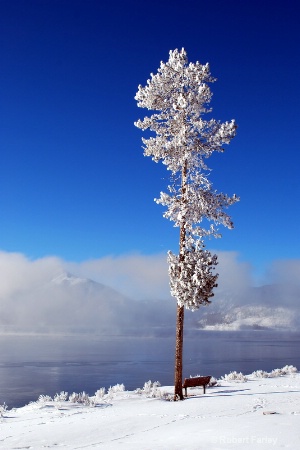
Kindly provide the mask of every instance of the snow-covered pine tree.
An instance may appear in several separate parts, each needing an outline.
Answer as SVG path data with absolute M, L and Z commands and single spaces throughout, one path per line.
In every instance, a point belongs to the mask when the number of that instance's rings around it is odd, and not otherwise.
M 234 228 L 231 219 L 224 210 L 239 199 L 234 195 L 231 197 L 215 191 L 209 178 L 210 170 L 205 161 L 214 151 L 223 152 L 222 144 L 229 144 L 236 133 L 236 126 L 234 120 L 222 123 L 213 119 L 206 120 L 202 118 L 203 114 L 211 112 L 208 108 L 212 95 L 209 84 L 215 81 L 210 74 L 209 64 L 188 63 L 186 50 L 175 50 L 169 53 L 168 63 L 161 62 L 157 74 L 152 74 L 145 87 L 139 85 L 135 98 L 139 106 L 156 112 L 149 117 L 137 121 L 134 125 L 143 130 L 150 130 L 155 133 L 155 137 L 143 138 L 144 156 L 151 156 L 155 162 L 162 161 L 171 173 L 168 192 L 162 192 L 156 202 L 167 207 L 164 216 L 172 221 L 180 228 L 179 255 L 168 252 L 169 269 L 171 293 L 177 300 L 177 315 L 175 365 L 175 398 L 183 399 L 182 388 L 182 366 L 184 307 L 194 310 L 210 302 L 218 275 L 213 272 L 217 263 L 217 257 L 204 248 L 204 239 L 210 236 L 220 237 L 217 227 L 220 223 L 228 228 Z

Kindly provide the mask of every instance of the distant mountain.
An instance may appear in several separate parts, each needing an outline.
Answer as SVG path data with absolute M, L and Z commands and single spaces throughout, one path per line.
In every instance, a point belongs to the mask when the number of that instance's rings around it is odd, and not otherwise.
M 163 314 L 158 314 L 158 302 L 140 302 L 126 297 L 109 287 L 91 280 L 77 277 L 67 272 L 62 272 L 48 282 L 36 288 L 32 291 L 20 291 L 9 298 L 0 299 L 0 332 L 27 333 L 90 333 L 103 335 L 140 334 L 151 335 L 160 327 L 162 332 L 166 332 L 167 323 L 172 323 Z M 170 307 L 169 317 L 173 315 Z
M 218 292 L 211 305 L 201 310 L 201 317 L 194 325 L 202 329 L 211 330 L 240 330 L 244 329 L 253 330 L 261 329 L 294 330 L 299 330 L 300 320 L 300 287 L 288 285 L 265 285 L 265 286 L 250 288 L 241 292 L 232 293 L 226 292 Z
M 49 333 L 53 334 L 88 333 L 100 335 L 173 335 L 175 331 L 176 307 L 174 299 L 138 301 L 126 297 L 112 288 L 88 279 L 77 277 L 64 271 L 45 283 L 30 290 L 24 288 L 5 298 L 0 298 L 0 333 Z M 217 290 L 211 304 L 193 313 L 187 311 L 185 317 L 185 331 L 198 329 L 213 330 L 274 329 L 299 330 L 300 318 L 299 309 L 300 289 L 294 286 L 283 286 L 269 285 L 233 293 Z
M 237 307 L 217 313 L 204 313 L 204 317 L 198 321 L 199 328 L 209 330 L 217 330 L 221 331 L 228 330 L 242 330 L 244 329 L 251 330 L 278 329 L 285 330 L 297 329 L 296 324 L 294 321 L 294 315 L 293 311 L 283 308 L 271 308 L 255 306 L 245 306 L 241 307 Z
M 68 272 L 65 272 L 61 273 L 52 279 L 51 282 L 52 283 L 60 285 L 64 284 L 67 285 L 76 285 L 82 283 L 95 283 L 94 281 L 84 278 L 82 278 L 76 277 Z

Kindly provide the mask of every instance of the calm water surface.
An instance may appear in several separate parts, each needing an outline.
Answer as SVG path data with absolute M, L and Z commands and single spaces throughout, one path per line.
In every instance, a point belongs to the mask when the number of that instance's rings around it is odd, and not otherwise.
M 174 338 L 165 337 L 155 338 L 127 337 L 102 337 L 80 336 L 59 337 L 39 336 L 0 336 L 0 405 L 4 402 L 10 407 L 18 407 L 37 399 L 40 394 L 52 395 L 63 390 L 70 393 L 85 391 L 91 395 L 101 387 L 106 387 L 123 382 L 128 390 L 143 386 L 145 380 L 159 381 L 164 385 L 173 385 L 174 347 Z M 214 332 L 194 331 L 184 338 L 184 377 L 198 374 L 219 377 L 233 370 L 240 371 L 246 374 L 258 369 L 270 370 L 292 364 L 300 369 L 300 333 L 277 333 L 264 331 L 246 332 Z

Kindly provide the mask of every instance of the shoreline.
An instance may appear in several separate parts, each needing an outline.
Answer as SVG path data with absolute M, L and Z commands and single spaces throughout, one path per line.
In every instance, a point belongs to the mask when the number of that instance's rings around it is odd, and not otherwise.
M 154 449 L 179 449 L 198 450 L 203 448 L 211 450 L 232 448 L 237 449 L 265 449 L 280 447 L 296 449 L 300 438 L 299 424 L 300 414 L 300 374 L 291 365 L 284 368 L 274 370 L 272 376 L 266 376 L 267 372 L 259 371 L 247 376 L 236 372 L 232 372 L 218 381 L 218 385 L 208 388 L 204 396 L 202 388 L 189 389 L 187 400 L 175 402 L 153 396 L 153 390 L 144 388 L 144 392 L 128 391 L 122 390 L 121 385 L 108 395 L 100 392 L 98 401 L 92 407 L 63 400 L 63 396 L 55 401 L 46 398 L 42 401 L 31 403 L 23 407 L 4 412 L 0 420 L 2 445 L 4 449 L 26 448 L 35 449 L 46 448 L 91 449 L 99 448 L 110 449 L 118 448 L 147 450 Z M 156 392 L 173 393 L 173 386 L 156 387 Z

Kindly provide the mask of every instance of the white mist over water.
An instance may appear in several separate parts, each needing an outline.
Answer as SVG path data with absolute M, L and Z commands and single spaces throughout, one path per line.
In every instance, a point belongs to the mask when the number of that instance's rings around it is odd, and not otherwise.
M 105 258 L 77 263 L 67 262 L 55 257 L 50 257 L 32 261 L 20 254 L 0 252 L 0 333 L 41 333 L 62 334 L 75 333 L 143 335 L 172 335 L 175 324 L 175 300 L 170 297 L 168 282 L 166 255 L 131 255 Z M 220 252 L 217 269 L 220 274 L 216 291 L 211 305 L 193 313 L 186 312 L 187 328 L 234 329 L 252 328 L 254 329 L 271 328 L 299 330 L 300 304 L 300 265 L 298 261 L 276 262 L 270 270 L 267 279 L 274 283 L 254 288 L 251 281 L 251 269 L 248 264 L 239 262 L 237 253 L 232 252 Z

